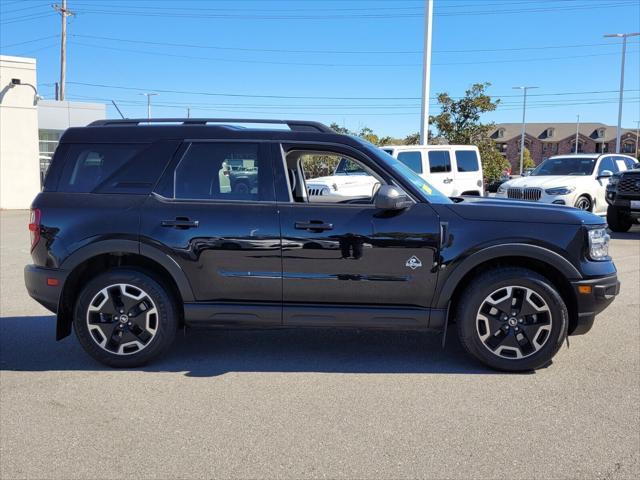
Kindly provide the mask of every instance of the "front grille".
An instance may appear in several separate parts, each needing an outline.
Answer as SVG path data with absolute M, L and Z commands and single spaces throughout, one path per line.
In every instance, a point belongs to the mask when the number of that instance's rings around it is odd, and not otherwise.
M 538 188 L 526 188 L 512 187 L 507 190 L 507 194 L 508 198 L 520 200 L 534 201 L 538 201 L 541 197 L 542 193 L 542 189 Z
M 319 196 L 323 195 L 326 190 L 326 187 L 308 187 L 308 195 L 311 196 Z
M 626 174 L 628 175 L 623 175 L 618 184 L 618 192 L 628 194 L 640 194 L 640 175 L 634 174 L 636 175 Z

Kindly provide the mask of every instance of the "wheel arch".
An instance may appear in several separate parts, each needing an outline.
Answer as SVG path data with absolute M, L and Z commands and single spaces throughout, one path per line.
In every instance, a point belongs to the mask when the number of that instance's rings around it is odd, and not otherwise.
M 533 271 L 547 278 L 556 288 L 565 302 L 569 313 L 569 334 L 575 329 L 578 321 L 577 312 L 577 300 L 571 284 L 571 280 L 581 279 L 582 275 L 570 262 L 558 254 L 542 247 L 527 245 L 510 244 L 491 247 L 480 251 L 469 257 L 452 272 L 443 285 L 438 296 L 438 303 L 437 308 L 448 308 L 450 313 L 447 321 L 451 321 L 455 315 L 456 309 L 462 294 L 478 275 L 493 268 L 510 267 L 519 267 Z
M 178 302 L 178 310 L 183 321 L 183 302 L 193 301 L 193 292 L 186 276 L 178 264 L 160 250 L 146 245 L 142 249 L 138 242 L 125 240 L 102 242 L 85 247 L 67 258 L 61 266 L 68 272 L 59 300 L 56 331 L 56 339 L 60 340 L 71 333 L 74 305 L 81 286 L 94 276 L 115 267 L 135 267 L 151 274 L 166 287 Z

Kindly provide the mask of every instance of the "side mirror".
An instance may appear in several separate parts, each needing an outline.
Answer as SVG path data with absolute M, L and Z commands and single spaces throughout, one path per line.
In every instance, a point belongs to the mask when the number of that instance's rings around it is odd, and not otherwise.
M 613 172 L 609 170 L 603 170 L 598 176 L 598 178 L 607 178 L 613 176 Z
M 383 185 L 379 188 L 375 198 L 375 207 L 382 210 L 402 210 L 408 208 L 413 205 L 413 201 L 406 194 L 395 187 L 390 185 Z

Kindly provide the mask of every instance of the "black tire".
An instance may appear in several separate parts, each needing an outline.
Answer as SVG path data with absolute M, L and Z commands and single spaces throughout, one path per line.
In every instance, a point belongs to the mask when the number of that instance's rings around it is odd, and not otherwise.
M 73 323 L 76 334 L 81 345 L 94 359 L 108 366 L 126 368 L 142 366 L 166 352 L 174 341 L 179 321 L 175 299 L 162 284 L 150 274 L 133 268 L 114 268 L 95 277 L 83 288 L 76 302 Z M 131 303 L 146 304 L 141 307 L 123 307 L 138 312 L 135 317 L 130 317 L 131 323 L 123 323 L 118 318 L 123 315 L 113 315 L 89 310 L 92 300 L 95 304 L 108 305 L 116 304 L 111 295 L 105 299 L 102 292 L 115 292 L 116 297 L 122 293 L 120 285 L 127 285 L 125 296 L 120 295 L 119 305 L 123 305 L 123 300 Z M 106 334 L 112 325 L 113 338 L 120 334 L 119 341 L 127 344 L 122 340 L 134 340 L 127 343 L 134 343 L 139 340 L 139 346 L 126 346 L 131 351 L 119 353 L 112 349 L 119 343 Z M 130 299 L 126 293 L 138 295 L 137 291 L 146 295 L 140 300 Z M 153 321 L 153 330 L 148 331 L 144 329 Z M 115 318 L 103 323 L 103 316 Z M 143 328 L 135 326 L 140 322 L 144 322 Z M 100 341 L 108 342 L 105 346 L 100 346 Z M 95 315 L 99 315 L 99 320 L 94 321 Z M 122 333 L 118 333 L 118 329 L 123 329 Z M 104 290 L 111 285 L 110 290 Z M 89 326 L 91 320 L 92 330 Z
M 456 318 L 458 333 L 461 343 L 466 351 L 484 364 L 494 369 L 514 372 L 534 370 L 548 365 L 566 338 L 568 329 L 568 312 L 565 303 L 552 283 L 546 278 L 532 271 L 522 268 L 506 267 L 493 269 L 475 277 L 462 295 L 457 311 Z M 483 342 L 478 317 L 489 295 L 508 287 L 516 287 L 511 291 L 516 291 L 519 287 L 522 291 L 531 290 L 545 302 L 550 318 L 550 330 L 546 332 L 536 331 L 534 341 L 541 337 L 541 332 L 546 337 L 540 341 L 540 347 L 532 353 L 522 354 L 522 348 L 520 353 L 523 358 L 506 358 L 496 353 L 500 348 L 492 350 L 485 342 L 493 341 L 490 335 Z M 513 335 L 511 340 L 516 341 L 517 331 L 524 333 L 523 324 L 516 324 L 503 338 Z M 534 345 L 529 342 L 528 347 L 533 351 Z M 508 327 L 507 321 L 501 325 Z M 531 321 L 531 316 L 524 324 Z M 531 327 L 536 327 L 535 322 Z
M 592 211 L 593 207 L 593 204 L 591 199 L 586 195 L 580 195 L 576 200 L 574 207 L 583 210 L 588 211 Z
M 610 229 L 615 232 L 627 232 L 631 228 L 633 220 L 624 210 L 617 208 L 613 206 L 609 205 L 607 209 L 607 222 Z

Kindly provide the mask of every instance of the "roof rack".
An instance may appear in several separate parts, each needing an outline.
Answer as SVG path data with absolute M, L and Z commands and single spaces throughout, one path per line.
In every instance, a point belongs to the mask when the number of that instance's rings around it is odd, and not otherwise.
M 299 120 L 283 120 L 261 119 L 214 118 L 155 118 L 153 119 L 126 119 L 98 120 L 89 124 L 89 126 L 106 126 L 113 125 L 128 126 L 144 124 L 175 123 L 179 123 L 183 125 L 206 125 L 210 123 L 226 124 L 230 123 L 251 124 L 278 124 L 287 125 L 293 131 L 312 131 L 324 133 L 335 133 L 335 131 L 320 122 Z

